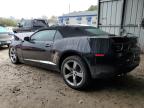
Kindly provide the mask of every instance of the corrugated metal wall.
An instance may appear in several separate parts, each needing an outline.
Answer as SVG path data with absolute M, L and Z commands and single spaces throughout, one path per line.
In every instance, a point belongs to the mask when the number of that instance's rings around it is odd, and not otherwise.
M 120 31 L 121 20 L 122 6 L 122 0 L 99 0 L 99 22 L 98 20 L 99 24 L 99 27 L 104 30 L 113 34 L 117 34 L 118 35 Z
M 144 29 L 140 26 L 141 24 L 141 22 L 144 17 L 144 0 L 99 0 L 99 10 L 98 23 L 98 27 L 104 30 L 105 31 L 109 32 L 113 34 L 120 35 L 122 35 L 126 33 L 131 33 L 139 37 L 139 41 L 142 49 L 144 52 Z

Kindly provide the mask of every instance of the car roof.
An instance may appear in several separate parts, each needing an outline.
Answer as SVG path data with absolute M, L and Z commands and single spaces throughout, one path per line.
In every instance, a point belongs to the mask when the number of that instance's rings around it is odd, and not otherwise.
M 56 26 L 52 26 L 39 29 L 38 31 L 47 30 L 53 29 L 56 30 L 61 30 L 67 28 L 97 28 L 92 26 L 88 26 L 74 25 L 58 25 Z
M 37 32 L 45 30 L 58 30 L 63 36 L 64 37 L 69 37 L 84 36 L 93 36 L 97 35 L 97 34 L 90 32 L 89 32 L 86 30 L 84 29 L 98 29 L 96 31 L 101 29 L 98 28 L 93 26 L 88 26 L 74 25 L 56 25 L 58 26 L 53 26 L 47 27 L 37 30 Z M 107 32 L 106 36 L 108 34 Z M 100 31 L 97 32 L 99 33 Z
M 47 19 L 42 19 L 38 18 L 40 19 L 37 18 L 35 19 L 21 19 L 24 20 L 31 20 L 29 21 L 34 20 L 45 20 Z

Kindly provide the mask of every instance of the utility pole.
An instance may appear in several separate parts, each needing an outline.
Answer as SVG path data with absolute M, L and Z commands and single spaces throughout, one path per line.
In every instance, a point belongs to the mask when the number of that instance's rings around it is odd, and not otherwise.
M 70 8 L 70 2 L 69 5 L 69 12 L 70 14 L 70 10 L 71 6 Z

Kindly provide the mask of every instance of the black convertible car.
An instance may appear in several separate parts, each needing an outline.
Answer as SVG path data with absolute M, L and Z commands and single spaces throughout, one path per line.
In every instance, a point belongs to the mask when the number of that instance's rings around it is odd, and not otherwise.
M 25 37 L 23 40 L 15 36 L 15 38 L 12 42 L 9 49 L 9 54 L 11 61 L 15 64 L 20 63 L 24 63 L 44 68 L 53 70 L 60 71 L 66 84 L 75 89 L 82 89 L 88 86 L 91 80 L 97 78 L 106 78 L 113 77 L 117 75 L 124 74 L 129 72 L 136 68 L 139 64 L 140 60 L 140 49 L 137 44 L 137 37 L 123 36 L 123 37 L 112 35 L 94 27 L 88 26 L 57 26 L 46 28 L 39 30 L 33 34 L 29 37 Z

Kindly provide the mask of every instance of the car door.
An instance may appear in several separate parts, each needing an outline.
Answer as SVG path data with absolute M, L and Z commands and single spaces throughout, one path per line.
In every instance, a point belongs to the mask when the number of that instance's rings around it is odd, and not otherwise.
M 43 64 L 50 64 L 54 65 L 52 64 L 54 63 L 50 62 L 51 58 L 51 50 L 53 46 L 53 42 L 54 36 L 56 32 L 56 30 L 43 30 L 38 32 L 37 32 L 33 35 L 30 37 L 30 41 L 24 41 L 22 44 L 22 52 L 24 61 L 27 62 L 34 64 L 36 63 Z

